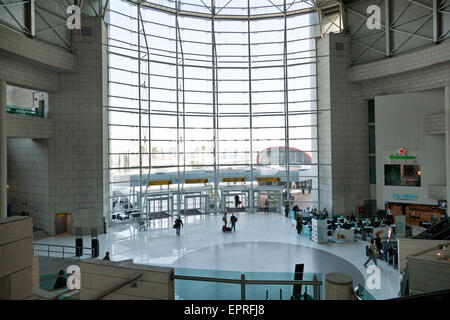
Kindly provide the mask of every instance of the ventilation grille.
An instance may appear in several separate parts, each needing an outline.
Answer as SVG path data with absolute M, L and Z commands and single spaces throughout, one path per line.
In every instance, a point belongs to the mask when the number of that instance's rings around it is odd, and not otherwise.
M 82 26 L 81 31 L 81 35 L 85 37 L 91 37 L 93 34 L 93 28 L 90 26 Z
M 344 51 L 344 43 L 342 42 L 336 42 L 335 45 L 335 52 L 338 53 L 343 53 Z

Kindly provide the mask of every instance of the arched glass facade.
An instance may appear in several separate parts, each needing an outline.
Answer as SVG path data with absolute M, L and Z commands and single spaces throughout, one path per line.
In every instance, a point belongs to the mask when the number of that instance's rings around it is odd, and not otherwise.
M 185 196 L 197 192 L 207 198 L 209 212 L 222 212 L 226 194 L 232 191 L 246 192 L 245 200 L 250 212 L 258 210 L 264 193 L 267 197 L 281 191 L 284 198 L 273 198 L 274 207 L 281 208 L 290 192 L 291 206 L 318 207 L 318 177 L 316 77 L 316 55 L 315 38 L 319 33 L 317 14 L 309 1 L 251 1 L 250 10 L 247 0 L 217 1 L 152 1 L 139 5 L 128 0 L 110 1 L 108 50 L 109 54 L 109 135 L 111 204 L 114 212 L 121 200 L 152 211 L 148 202 L 149 196 L 173 192 L 174 196 L 167 203 L 167 210 L 173 214 L 187 208 Z M 259 154 L 271 152 L 270 158 L 285 160 L 274 163 L 258 161 Z M 306 156 L 310 161 L 298 162 L 299 153 Z M 290 150 L 288 158 L 284 150 Z

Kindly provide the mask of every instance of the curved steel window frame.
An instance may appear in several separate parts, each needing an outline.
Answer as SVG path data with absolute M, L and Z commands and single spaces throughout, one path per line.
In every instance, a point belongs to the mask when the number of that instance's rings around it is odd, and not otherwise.
M 315 141 L 315 147 L 304 151 L 318 154 L 317 143 L 317 86 L 311 83 L 316 81 L 317 73 L 317 52 L 314 44 L 311 50 L 290 51 L 289 48 L 299 42 L 314 41 L 317 36 L 293 38 L 286 33 L 310 27 L 310 31 L 319 24 L 306 25 L 288 28 L 287 19 L 296 15 L 316 13 L 315 9 L 288 11 L 284 0 L 284 11 L 274 14 L 250 15 L 250 9 L 246 7 L 248 14 L 240 16 L 216 15 L 213 7 L 212 14 L 196 13 L 145 3 L 137 2 L 136 18 L 110 9 L 110 13 L 114 13 L 129 18 L 134 27 L 130 29 L 110 23 L 112 28 L 124 30 L 137 38 L 138 43 L 108 37 L 107 50 L 108 55 L 127 59 L 138 65 L 137 69 L 125 69 L 109 64 L 109 69 L 137 75 L 139 81 L 129 83 L 110 80 L 109 85 L 123 86 L 129 89 L 130 96 L 116 95 L 110 91 L 107 98 L 131 102 L 119 106 L 109 105 L 105 106 L 108 112 L 120 112 L 139 115 L 139 125 L 109 124 L 109 128 L 118 127 L 139 129 L 139 138 L 110 138 L 110 141 L 137 142 L 139 151 L 126 154 L 139 156 L 139 166 L 110 166 L 109 170 L 139 170 L 139 180 L 143 180 L 143 170 L 150 171 L 157 168 L 177 169 L 179 182 L 185 171 L 181 172 L 181 167 L 191 167 L 181 157 L 191 154 L 212 154 L 214 162 L 205 164 L 198 164 L 194 166 L 212 168 L 214 173 L 214 191 L 218 190 L 217 174 L 220 168 L 230 166 L 249 166 L 253 176 L 253 167 L 260 167 L 253 160 L 253 155 L 257 153 L 252 146 L 252 142 L 277 141 L 284 141 L 285 147 L 289 149 L 289 142 L 304 140 Z M 146 8 L 167 13 L 176 21 L 173 25 L 144 20 L 140 12 Z M 247 21 L 247 29 L 243 32 L 214 30 L 215 20 Z M 211 30 L 179 27 L 178 19 L 181 15 L 206 20 L 211 23 Z M 251 31 L 250 20 L 275 19 L 279 22 L 284 21 L 284 28 L 258 31 Z M 176 143 L 177 152 L 146 152 L 142 150 L 143 145 L 151 149 L 153 142 Z M 152 165 L 150 154 L 177 155 L 177 165 Z M 268 129 L 285 129 L 284 139 L 276 138 L 252 138 L 252 133 Z M 263 117 L 275 117 L 284 118 L 284 126 L 254 126 L 251 121 Z M 284 33 L 284 39 L 280 41 L 252 42 L 251 36 L 259 33 Z M 250 138 L 234 139 L 219 138 L 219 130 L 249 130 Z M 186 138 L 183 130 L 198 129 L 213 130 L 213 138 L 200 139 Z M 240 142 L 250 142 L 250 150 L 234 152 L 220 149 L 219 143 Z M 194 152 L 184 146 L 186 142 L 212 142 L 213 152 Z M 220 154 L 250 154 L 249 162 L 220 163 Z M 201 32 L 209 34 L 211 38 L 209 42 L 182 39 L 181 31 Z M 248 55 L 219 54 L 216 47 L 245 46 L 248 51 Z M 177 139 L 170 138 L 164 139 L 151 137 L 151 129 L 176 129 Z M 250 119 L 250 127 L 222 127 L 221 122 L 228 118 Z M 216 42 L 216 35 L 247 34 L 247 42 Z M 248 78 L 218 78 L 220 70 L 248 70 Z M 285 95 L 282 101 L 256 102 L 251 99 L 260 94 L 280 93 Z M 177 120 L 177 125 L 159 126 L 150 125 L 151 116 L 162 116 Z M 252 54 L 253 49 L 257 46 L 283 45 L 283 52 Z M 175 35 L 171 37 L 147 33 L 149 25 L 159 25 L 173 31 Z M 252 75 L 253 69 L 282 70 L 282 77 L 257 77 Z M 252 89 L 252 84 L 264 81 L 275 81 L 282 82 L 282 87 L 265 90 Z M 298 128 L 316 128 L 316 133 L 309 137 L 289 137 L 290 130 Z M 188 117 L 212 119 L 212 126 L 199 127 L 186 125 Z M 185 89 L 185 80 L 206 81 L 212 89 Z M 289 125 L 290 116 L 304 116 L 311 116 L 314 121 L 308 125 Z M 223 102 L 217 98 L 219 94 L 236 94 L 249 97 L 239 102 Z M 210 49 L 211 54 L 183 51 L 183 44 L 199 45 Z M 203 69 L 213 74 L 206 78 L 185 76 L 185 68 L 196 70 Z M 176 80 L 176 88 L 167 87 L 151 84 L 151 78 Z M 219 90 L 218 82 L 242 83 L 240 90 Z M 185 107 L 190 106 L 212 106 L 212 112 L 186 112 Z M 175 49 L 152 47 L 152 38 L 174 44 Z M 284 106 L 284 110 L 277 112 L 258 112 L 258 106 Z M 289 71 L 302 66 L 310 68 L 310 74 L 290 76 Z M 154 110 L 149 104 L 176 105 L 177 111 Z M 288 195 L 290 191 L 290 161 L 284 155 L 287 186 Z M 169 93 L 166 100 L 153 99 L 151 95 L 152 89 Z M 302 91 L 310 91 L 311 99 L 297 100 L 290 95 Z M 150 67 L 160 65 L 157 69 L 166 67 L 173 68 L 169 74 L 153 73 Z M 220 109 L 227 106 L 239 106 L 247 110 L 243 112 L 224 112 Z M 297 79 L 309 79 L 310 86 L 293 87 L 292 82 Z M 185 98 L 185 94 L 208 94 L 210 98 L 195 100 Z M 307 111 L 291 111 L 288 106 L 306 103 Z M 148 165 L 143 164 L 143 155 L 148 157 Z M 119 152 L 109 152 L 109 156 L 125 154 Z M 178 182 L 178 194 L 185 187 Z M 316 154 L 316 161 L 310 165 L 318 168 L 318 159 Z M 240 61 L 224 60 L 224 58 L 240 58 Z M 318 170 L 316 175 L 304 177 L 318 179 Z M 148 120 L 148 125 L 142 122 L 144 117 Z M 133 90 L 138 91 L 138 98 L 134 95 Z M 142 195 L 142 183 L 140 183 L 140 194 Z M 253 177 L 250 187 L 253 191 Z M 142 138 L 143 130 L 148 130 Z M 319 190 L 318 184 L 313 190 Z M 127 2 L 135 2 L 128 0 L 120 0 Z M 214 207 L 217 211 L 217 202 Z

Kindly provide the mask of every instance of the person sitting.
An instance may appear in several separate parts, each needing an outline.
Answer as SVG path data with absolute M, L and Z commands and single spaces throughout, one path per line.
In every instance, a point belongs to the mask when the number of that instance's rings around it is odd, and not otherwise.
M 298 206 L 299 205 L 295 205 L 292 209 L 294 211 L 295 217 L 297 214 L 300 210 Z
M 110 261 L 109 251 L 107 251 L 104 258 L 102 259 L 105 260 Z
M 65 274 L 64 270 L 60 270 L 57 278 L 55 283 L 53 287 L 53 290 L 64 289 L 62 288 L 67 288 L 67 279 L 65 278 Z

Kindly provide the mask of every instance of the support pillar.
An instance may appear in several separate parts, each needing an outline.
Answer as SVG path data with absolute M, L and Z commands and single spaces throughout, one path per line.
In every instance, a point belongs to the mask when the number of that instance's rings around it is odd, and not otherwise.
M 338 273 L 328 273 L 325 277 L 325 300 L 353 300 L 353 280 L 348 276 L 344 274 Z
M 1 79 L 0 80 L 0 219 L 3 219 L 7 217 L 7 138 L 6 103 L 6 81 Z
M 449 189 L 450 183 L 450 86 L 446 86 L 448 87 L 445 87 L 445 122 L 446 126 L 445 128 L 446 136 L 445 134 L 446 140 L 446 172 L 447 180 L 447 201 L 450 200 L 450 187 Z M 449 210 L 447 207 L 447 216 L 449 216 L 448 211 Z

